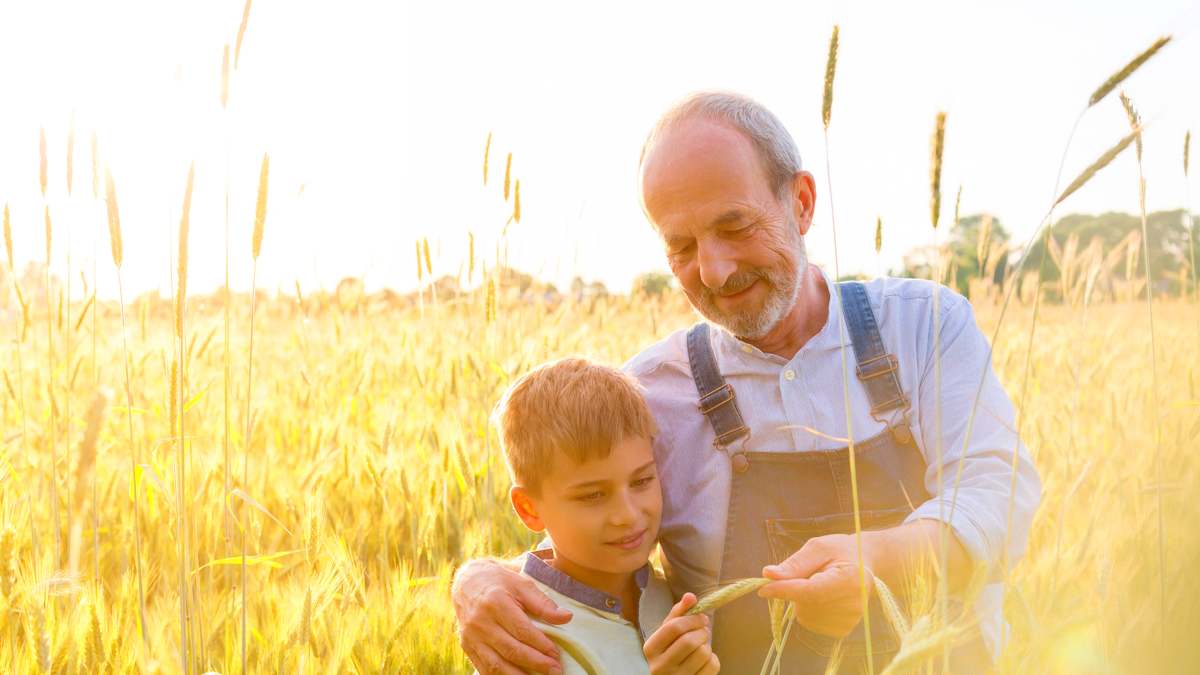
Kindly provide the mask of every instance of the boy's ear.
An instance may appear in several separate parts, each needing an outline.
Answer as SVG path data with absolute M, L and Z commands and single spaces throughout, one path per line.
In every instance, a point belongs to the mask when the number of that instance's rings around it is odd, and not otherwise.
M 510 500 L 516 513 L 529 530 L 536 532 L 543 532 L 546 528 L 537 513 L 536 506 L 525 488 L 514 485 L 510 490 Z

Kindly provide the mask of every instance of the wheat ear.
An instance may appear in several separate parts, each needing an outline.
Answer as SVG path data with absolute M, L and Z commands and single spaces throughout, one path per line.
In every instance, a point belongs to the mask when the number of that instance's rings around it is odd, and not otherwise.
M 686 615 L 692 615 L 714 611 L 727 604 L 754 591 L 773 581 L 765 578 L 756 578 L 752 577 L 736 581 L 707 594 L 698 601 L 696 605 L 686 612 Z
M 1088 107 L 1094 106 L 1122 82 L 1130 76 L 1163 47 L 1171 41 L 1172 36 L 1168 35 L 1159 38 L 1149 47 L 1135 57 L 1123 67 L 1117 71 L 1098 87 L 1089 98 Z

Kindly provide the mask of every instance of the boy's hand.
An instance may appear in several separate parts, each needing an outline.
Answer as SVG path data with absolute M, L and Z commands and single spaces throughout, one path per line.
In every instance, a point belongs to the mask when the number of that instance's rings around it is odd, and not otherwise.
M 529 615 L 549 624 L 562 624 L 570 621 L 571 613 L 560 608 L 536 587 L 532 581 L 493 560 L 474 560 L 463 566 L 456 575 L 452 591 L 452 597 L 459 626 L 460 644 L 481 675 L 523 675 L 528 672 L 558 675 L 562 673 L 557 646 L 530 622 Z
M 643 649 L 652 675 L 713 675 L 719 672 L 720 664 L 716 655 L 711 652 L 709 622 L 709 617 L 704 614 L 685 616 L 686 612 L 697 603 L 697 597 L 691 593 L 687 593 L 672 609 L 663 623 L 644 644 Z

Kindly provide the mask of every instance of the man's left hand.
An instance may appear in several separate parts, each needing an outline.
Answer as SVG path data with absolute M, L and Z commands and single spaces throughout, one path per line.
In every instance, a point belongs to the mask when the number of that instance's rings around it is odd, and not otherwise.
M 776 580 L 764 586 L 757 592 L 761 597 L 795 601 L 795 618 L 800 625 L 816 633 L 838 638 L 848 635 L 861 620 L 863 607 L 858 562 L 858 551 L 854 534 L 834 534 L 809 539 L 801 549 L 779 564 L 763 567 L 763 577 Z M 873 578 L 864 539 L 865 583 L 870 591 Z

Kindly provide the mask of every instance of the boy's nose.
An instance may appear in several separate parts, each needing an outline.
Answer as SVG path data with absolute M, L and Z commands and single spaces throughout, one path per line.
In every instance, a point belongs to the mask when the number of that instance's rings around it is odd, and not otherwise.
M 610 514 L 610 521 L 615 525 L 626 525 L 633 522 L 636 518 L 637 508 L 632 496 L 627 493 L 623 493 L 615 502 L 614 507 Z

